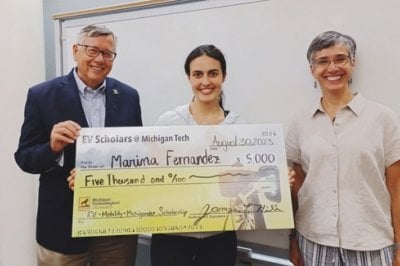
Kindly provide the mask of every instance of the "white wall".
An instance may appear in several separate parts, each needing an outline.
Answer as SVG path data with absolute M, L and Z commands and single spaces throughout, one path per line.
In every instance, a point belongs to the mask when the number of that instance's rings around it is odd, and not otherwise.
M 1 105 L 0 119 L 2 123 L 0 137 L 0 166 L 2 171 L 1 175 L 0 196 L 0 266 L 24 265 L 25 266 L 36 265 L 35 232 L 35 222 L 37 195 L 37 176 L 25 174 L 19 169 L 14 160 L 13 154 L 17 146 L 20 128 L 23 118 L 23 110 L 26 97 L 27 88 L 36 83 L 43 81 L 45 76 L 44 55 L 42 0 L 2 0 L 0 4 L 0 23 L 2 30 L 0 45 L 1 55 L 0 59 L 1 87 L 0 107 Z
M 351 36 L 357 41 L 357 65 L 353 78 L 352 88 L 368 98 L 373 99 L 390 107 L 400 114 L 400 92 L 397 88 L 400 78 L 400 68 L 389 66 L 400 59 L 400 53 L 396 52 L 400 37 L 398 12 L 400 8 L 400 0 L 375 1 L 353 0 L 338 0 L 334 2 L 315 0 L 296 1 L 292 0 L 219 0 L 217 1 L 198 1 L 176 5 L 147 9 L 62 20 L 63 56 L 63 74 L 68 73 L 75 64 L 71 53 L 78 31 L 85 25 L 92 23 L 105 25 L 115 32 L 118 38 L 117 56 L 111 75 L 137 88 L 141 97 L 143 122 L 147 126 L 153 125 L 160 114 L 190 100 L 192 93 L 183 70 L 183 63 L 187 54 L 197 45 L 211 43 L 222 49 L 227 59 L 227 76 L 224 88 L 226 99 L 226 107 L 240 114 L 249 123 L 282 122 L 286 126 L 294 114 L 306 106 L 312 105 L 320 94 L 319 89 L 313 89 L 313 81 L 306 58 L 307 47 L 317 34 L 327 30 L 336 30 Z

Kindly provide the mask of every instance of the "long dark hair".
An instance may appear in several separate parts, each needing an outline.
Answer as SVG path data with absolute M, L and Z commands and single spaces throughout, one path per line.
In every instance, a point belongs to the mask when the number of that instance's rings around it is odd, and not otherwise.
M 225 58 L 222 52 L 218 48 L 213 45 L 200 45 L 190 52 L 186 59 L 184 66 L 185 72 L 189 78 L 190 74 L 190 63 L 195 59 L 201 56 L 205 55 L 210 57 L 220 62 L 222 74 L 224 79 L 226 75 L 226 63 Z M 222 109 L 224 109 L 223 107 L 224 97 L 223 92 L 222 90 L 219 96 L 219 104 Z

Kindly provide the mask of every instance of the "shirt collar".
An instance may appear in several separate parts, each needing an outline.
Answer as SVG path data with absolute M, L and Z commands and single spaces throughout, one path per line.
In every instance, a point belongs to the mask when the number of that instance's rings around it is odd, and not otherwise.
M 85 91 L 85 89 L 89 89 L 87 88 L 93 89 L 89 87 L 80 79 L 80 78 L 77 73 L 77 68 L 75 68 L 75 70 L 73 72 L 76 83 L 80 94 L 83 95 L 84 95 Z M 102 84 L 97 90 L 100 93 L 104 93 L 106 86 L 106 79 L 105 79 Z
M 356 116 L 359 116 L 365 104 L 365 98 L 359 92 L 355 92 L 353 98 L 345 107 L 352 111 Z M 325 112 L 322 106 L 321 101 L 321 97 L 316 104 L 311 108 L 311 112 L 310 113 L 312 117 L 316 116 L 319 113 L 323 113 Z

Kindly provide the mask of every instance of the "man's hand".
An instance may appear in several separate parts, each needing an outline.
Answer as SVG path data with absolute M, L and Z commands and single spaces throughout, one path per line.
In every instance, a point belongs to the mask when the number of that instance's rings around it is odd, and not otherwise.
M 51 132 L 50 139 L 50 146 L 53 151 L 53 152 L 57 153 L 62 151 L 67 145 L 74 143 L 77 138 L 79 135 L 79 131 L 81 127 L 76 122 L 70 120 L 66 121 L 65 121 L 55 124 Z

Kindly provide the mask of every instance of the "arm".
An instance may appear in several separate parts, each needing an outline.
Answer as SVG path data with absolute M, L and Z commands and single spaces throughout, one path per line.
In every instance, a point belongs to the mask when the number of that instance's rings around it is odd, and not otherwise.
M 391 198 L 391 205 L 392 223 L 394 231 L 394 243 L 400 243 L 400 161 L 398 161 L 386 168 L 386 182 Z M 400 249 L 396 249 L 394 255 L 395 255 L 393 265 L 400 266 Z
M 305 179 L 305 175 L 301 165 L 296 163 L 293 163 L 293 168 L 295 172 L 295 180 L 291 191 L 292 197 L 292 202 L 294 215 L 296 214 L 298 207 L 298 197 L 297 199 L 298 192 L 303 183 Z M 300 266 L 304 265 L 302 260 L 300 251 L 296 237 L 294 237 L 292 233 L 289 238 L 290 240 L 290 261 L 296 266 Z
M 42 109 L 43 105 L 51 105 L 50 103 L 44 102 L 46 100 L 41 98 L 39 94 L 30 89 L 29 91 L 25 108 L 25 118 L 22 127 L 17 151 L 15 153 L 15 159 L 20 168 L 31 173 L 42 173 L 52 168 L 57 165 L 57 160 L 66 145 L 73 142 L 72 140 L 76 138 L 79 125 L 74 122 L 70 121 L 65 124 L 61 123 L 54 125 L 52 123 L 55 119 L 56 116 Z
M 51 150 L 49 140 L 49 132 L 42 119 L 39 105 L 37 100 L 39 97 L 31 90 L 29 90 L 25 106 L 24 117 L 24 121 L 21 130 L 21 134 L 19 140 L 18 148 L 15 154 L 15 159 L 20 168 L 25 171 L 36 174 L 44 171 L 53 167 L 56 165 L 57 154 L 54 154 Z

